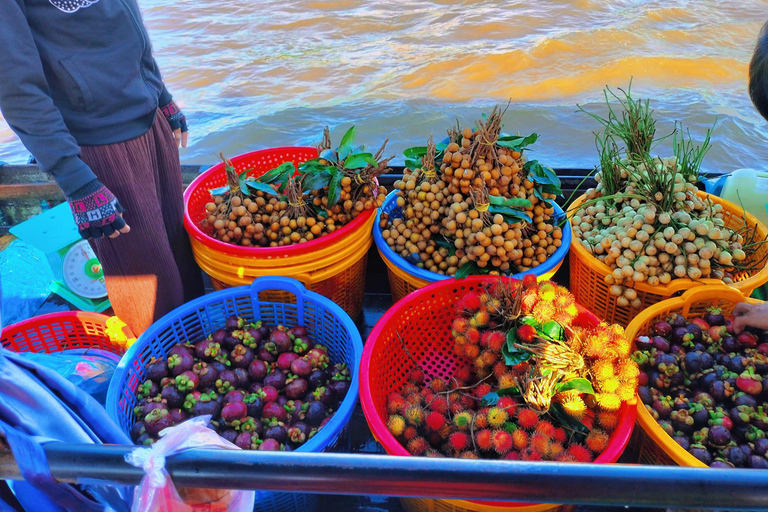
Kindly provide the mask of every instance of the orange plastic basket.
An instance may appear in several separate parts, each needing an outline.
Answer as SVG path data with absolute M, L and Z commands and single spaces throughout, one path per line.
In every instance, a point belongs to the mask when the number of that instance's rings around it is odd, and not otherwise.
M 427 372 L 428 378 L 450 376 L 457 363 L 453 350 L 451 331 L 455 313 L 455 304 L 466 294 L 477 289 L 480 284 L 494 281 L 501 278 L 489 276 L 474 276 L 463 279 L 451 279 L 434 283 L 415 291 L 394 305 L 377 323 L 366 341 L 361 364 L 360 397 L 364 415 L 375 438 L 390 455 L 411 456 L 387 428 L 386 396 L 391 392 L 401 390 L 415 364 L 414 359 Z M 541 512 L 563 508 L 557 504 L 529 504 L 493 501 L 477 501 L 426 499 L 404 499 L 403 504 L 408 510 L 420 512 L 434 511 L 447 512 Z M 635 421 L 637 408 L 634 402 L 622 404 L 619 424 L 611 436 L 608 448 L 595 460 L 599 463 L 616 462 L 629 441 Z M 582 307 L 575 323 L 583 325 L 597 325 L 601 320 Z
M 722 285 L 722 280 L 710 279 L 692 280 L 688 278 L 678 278 L 665 285 L 652 286 L 642 282 L 635 283 L 633 287 L 642 303 L 641 308 L 622 307 L 617 304 L 616 298 L 609 293 L 610 287 L 604 279 L 612 270 L 585 249 L 578 238 L 574 235 L 571 242 L 570 259 L 570 289 L 578 302 L 609 323 L 617 323 L 626 327 L 638 313 L 652 305 L 692 288 L 705 285 Z M 757 231 L 757 237 L 761 240 L 768 238 L 768 229 L 755 217 L 735 205 L 716 196 L 700 192 L 699 197 L 710 200 L 715 204 L 722 204 L 726 226 L 733 228 L 742 228 L 744 224 Z M 746 295 L 768 282 L 768 264 L 760 270 L 748 273 L 742 272 L 736 275 L 732 287 Z M 752 257 L 752 261 L 761 261 L 768 252 L 768 245 L 763 244 Z M 574 201 L 568 212 L 571 216 L 586 199 L 585 194 Z
M 215 289 L 248 284 L 260 276 L 288 276 L 301 281 L 306 287 L 335 301 L 354 319 L 361 312 L 367 254 L 372 242 L 371 229 L 376 210 L 364 211 L 348 224 L 333 232 L 306 243 L 281 247 L 244 247 L 225 243 L 215 239 L 201 229 L 199 224 L 206 214 L 204 205 L 211 200 L 210 190 L 226 185 L 225 165 L 221 163 L 206 171 L 193 181 L 184 193 L 184 225 L 190 237 L 193 253 L 198 264 L 210 276 Z M 234 157 L 230 160 L 238 173 L 250 169 L 248 176 L 257 176 L 287 161 L 298 164 L 318 156 L 316 148 L 306 147 L 283 147 L 256 151 Z M 269 297 L 265 300 L 277 301 L 280 297 Z
M 27 352 L 46 353 L 79 348 L 96 348 L 119 354 L 123 354 L 125 350 L 111 341 L 107 331 L 108 316 L 96 313 L 79 311 L 69 311 L 48 314 L 35 317 L 4 327 L 0 336 L 0 342 L 4 348 L 18 352 Z M 134 338 L 128 327 L 123 327 L 123 331 L 127 338 Z
M 653 324 L 673 314 L 678 313 L 688 318 L 703 316 L 707 309 L 712 306 L 722 308 L 724 314 L 729 315 L 737 303 L 746 302 L 757 304 L 761 302 L 747 297 L 732 287 L 721 284 L 719 286 L 697 287 L 687 291 L 681 296 L 665 300 L 648 308 L 635 317 L 626 329 L 626 336 L 632 340 L 639 336 L 648 334 Z M 694 467 L 707 467 L 676 443 L 658 424 L 638 398 L 638 410 L 637 421 L 640 427 L 634 431 L 628 452 L 635 454 L 638 461 L 645 464 L 666 465 L 676 465 Z

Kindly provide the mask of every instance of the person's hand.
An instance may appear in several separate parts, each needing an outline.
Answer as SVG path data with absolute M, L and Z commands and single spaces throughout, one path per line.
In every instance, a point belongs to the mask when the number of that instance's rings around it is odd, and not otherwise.
M 125 211 L 113 194 L 98 180 L 94 180 L 72 194 L 68 201 L 80 234 L 85 239 L 106 237 L 115 238 L 121 234 L 129 233 L 130 229 L 121 214 Z
M 734 319 L 734 329 L 737 334 L 742 332 L 745 327 L 749 326 L 760 329 L 768 330 L 768 302 L 759 304 L 741 303 L 736 305 L 733 311 Z
M 184 115 L 174 101 L 172 101 L 166 105 L 161 107 L 161 111 L 168 122 L 172 129 L 178 145 L 186 148 L 188 139 L 188 127 L 186 119 Z

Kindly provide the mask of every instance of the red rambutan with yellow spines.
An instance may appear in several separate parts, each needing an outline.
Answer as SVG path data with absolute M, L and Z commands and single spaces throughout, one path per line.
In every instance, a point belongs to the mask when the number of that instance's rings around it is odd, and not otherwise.
M 519 452 L 513 450 L 508 453 L 504 456 L 502 460 L 519 460 L 520 456 Z
M 479 449 L 486 452 L 492 450 L 492 431 L 486 428 L 481 430 L 480 430 L 475 433 L 475 443 Z
M 466 432 L 458 431 L 451 434 L 448 441 L 451 447 L 454 452 L 459 453 L 467 449 L 470 445 L 471 440 Z
M 512 387 L 516 387 L 517 382 L 516 377 L 514 373 L 508 371 L 496 379 L 498 383 L 500 389 L 503 389 Z
M 556 309 L 555 315 L 551 319 L 556 322 L 565 327 L 570 327 L 578 314 L 577 307 L 573 306 L 566 308 L 559 308 L 555 305 Z
M 599 429 L 595 428 L 590 432 L 585 441 L 586 446 L 593 452 L 596 454 L 602 453 L 607 447 L 609 443 L 609 436 L 603 431 Z
M 405 409 L 404 413 L 404 417 L 407 423 L 412 426 L 416 427 L 420 426 L 424 424 L 424 410 L 420 406 L 416 405 L 412 405 Z
M 571 307 L 575 307 L 576 302 L 573 294 L 565 288 L 558 286 L 555 293 L 554 304 L 559 309 L 566 309 Z
M 404 398 L 400 395 L 396 393 L 389 393 L 387 400 L 387 409 L 389 414 L 401 414 L 407 405 L 407 403 Z
M 445 458 L 445 456 L 437 450 L 433 449 L 435 448 L 430 448 L 425 452 L 424 456 L 430 458 Z
M 564 394 L 560 401 L 564 411 L 571 416 L 577 419 L 583 418 L 587 409 L 585 402 L 578 394 Z
M 413 368 L 410 372 L 409 376 L 410 380 L 418 385 L 422 385 L 425 380 L 425 376 L 424 371 L 420 368 Z
M 467 345 L 468 344 L 479 344 L 481 340 L 482 336 L 479 330 L 474 327 L 470 327 L 467 331 L 465 335 Z
M 516 334 L 519 340 L 524 343 L 528 343 L 532 342 L 537 333 L 535 328 L 532 326 L 527 324 L 523 324 L 517 329 Z
M 531 409 L 527 407 L 520 407 L 517 412 L 517 418 L 519 426 L 525 429 L 531 429 L 537 424 L 539 420 L 539 416 L 536 412 Z
M 537 286 L 538 281 L 538 277 L 534 274 L 529 273 L 524 275 L 522 284 L 524 289 L 526 289 Z
M 473 360 L 477 358 L 480 354 L 480 347 L 477 345 L 468 343 L 463 346 L 464 350 L 464 356 L 468 358 Z
M 452 330 L 458 334 L 462 334 L 466 333 L 469 327 L 468 320 L 462 317 L 459 317 L 453 320 L 452 326 Z
M 556 297 L 557 286 L 550 281 L 544 281 L 539 284 L 539 288 L 538 293 L 540 301 L 553 302 Z
M 415 427 L 409 426 L 410 427 L 406 427 L 405 431 L 403 433 L 403 438 L 407 441 L 409 441 L 417 437 L 418 437 L 418 432 Z
M 473 292 L 468 292 L 459 303 L 459 309 L 463 311 L 474 312 L 480 309 L 481 303 L 479 295 Z
M 550 460 L 554 460 L 558 457 L 563 454 L 565 450 L 562 444 L 552 440 L 549 445 L 549 449 L 548 458 Z
M 473 361 L 473 365 L 475 369 L 478 374 L 484 371 L 489 371 L 488 366 L 483 358 L 478 356 Z
M 460 397 L 459 402 L 463 405 L 465 409 L 471 411 L 476 409 L 477 404 L 477 400 L 471 396 L 467 394 L 462 394 Z
M 530 447 L 542 456 L 542 458 L 547 458 L 549 454 L 550 448 L 550 439 L 546 436 L 542 434 L 536 433 L 531 436 L 530 441 Z
M 537 434 L 541 434 L 545 436 L 550 439 L 554 439 L 555 429 L 554 425 L 550 422 L 546 420 L 541 420 L 534 426 L 534 430 Z
M 621 406 L 621 401 L 618 395 L 611 393 L 599 393 L 595 395 L 596 402 L 599 408 L 605 411 L 618 411 Z
M 411 405 L 421 405 L 422 401 L 422 397 L 420 391 L 415 393 L 411 393 L 405 396 L 406 406 L 406 408 Z
M 488 408 L 483 408 L 476 412 L 474 416 L 474 424 L 475 428 L 480 429 L 488 428 L 489 425 L 487 417 Z
M 406 424 L 404 418 L 398 414 L 394 414 L 389 417 L 387 424 L 387 429 L 396 437 L 402 436 L 406 428 Z
M 458 457 L 460 459 L 478 459 L 480 458 L 477 453 L 468 450 L 461 453 Z
M 616 392 L 619 399 L 623 402 L 629 401 L 635 396 L 635 392 L 637 388 L 638 382 L 636 378 L 631 382 L 629 382 L 622 380 L 620 386 Z
M 494 351 L 490 349 L 487 349 L 482 352 L 480 356 L 485 364 L 485 367 L 492 367 L 499 359 L 499 352 Z
M 590 332 L 583 340 L 583 349 L 587 356 L 594 358 L 600 358 L 605 356 L 609 348 L 610 342 L 602 333 L 596 332 Z
M 494 364 L 492 371 L 493 374 L 497 379 L 506 373 L 507 373 L 508 369 L 507 365 L 506 365 L 505 361 L 501 360 Z
M 458 401 L 451 401 L 449 406 L 449 410 L 452 415 L 454 415 L 454 416 L 466 411 L 466 409 L 462 403 Z
M 446 380 L 439 377 L 433 377 L 429 383 L 429 387 L 433 392 L 438 393 L 445 392 L 448 388 L 448 384 Z
M 592 462 L 593 458 L 592 453 L 583 445 L 578 443 L 574 443 L 569 446 L 567 452 L 570 455 L 574 458 L 576 462 L 585 463 Z
M 429 388 L 425 387 L 421 389 L 420 393 L 419 393 L 422 398 L 427 402 L 432 399 L 435 395 L 433 391 Z
M 484 396 L 492 391 L 492 387 L 486 383 L 480 384 L 472 390 L 472 394 L 477 398 L 480 399 Z
M 595 411 L 591 409 L 587 409 L 584 415 L 580 420 L 586 427 L 590 430 L 595 427 L 596 418 Z
M 508 396 L 504 396 L 500 397 L 496 405 L 496 407 L 503 410 L 511 417 L 515 415 L 520 404 L 513 398 Z
M 522 429 L 517 429 L 511 434 L 514 448 L 519 451 L 522 451 L 528 448 L 530 439 L 526 431 Z
M 534 462 L 543 460 L 542 456 L 534 450 L 530 449 L 520 453 L 520 460 L 526 461 L 530 461 Z
M 493 449 L 497 454 L 502 455 L 506 454 L 513 448 L 513 444 L 512 437 L 509 433 L 503 430 L 494 430 L 492 433 L 492 438 L 491 438 Z
M 443 396 L 436 395 L 427 405 L 427 407 L 430 411 L 437 412 L 442 415 L 446 415 L 448 413 L 449 407 L 447 399 Z
M 426 424 L 427 428 L 433 431 L 439 431 L 446 423 L 446 417 L 439 413 L 433 411 L 428 414 L 426 420 Z
M 608 411 L 600 411 L 597 415 L 598 424 L 607 431 L 611 431 L 615 429 L 619 422 L 620 416 L 618 412 Z
M 556 314 L 556 310 L 552 302 L 544 301 L 539 301 L 536 305 L 531 312 L 531 316 L 540 323 L 545 323 L 551 320 Z
M 521 312 L 527 315 L 531 313 L 539 301 L 538 292 L 537 294 L 538 287 L 526 290 L 523 295 L 521 301 Z
M 506 411 L 498 407 L 491 407 L 488 412 L 487 415 L 489 426 L 493 428 L 501 428 L 507 420 L 509 416 Z
M 554 459 L 554 460 L 558 462 L 569 463 L 573 463 L 578 462 L 574 456 L 568 452 L 566 451 L 565 451 L 558 456 Z
M 465 344 L 455 343 L 453 349 L 455 355 L 459 357 L 466 357 L 465 350 Z
M 565 430 L 562 428 L 556 428 L 554 432 L 553 439 L 559 443 L 563 444 L 565 443 L 567 438 L 567 434 Z
M 408 442 L 406 447 L 409 453 L 415 456 L 419 456 L 424 455 L 429 448 L 428 442 L 422 437 L 415 437 Z
M 462 411 L 454 416 L 453 421 L 454 426 L 461 431 L 464 431 L 469 429 L 472 423 L 473 417 L 471 413 L 466 411 Z
M 487 327 L 490 320 L 490 314 L 486 311 L 481 309 L 476 313 L 473 318 L 477 327 L 482 328 Z
M 496 352 L 500 352 L 503 347 L 506 343 L 506 334 L 499 331 L 486 331 L 483 335 L 482 340 L 482 344 L 486 347 Z
M 418 394 L 420 391 L 420 387 L 415 385 L 415 384 L 408 382 L 404 387 L 401 393 L 402 397 L 406 397 L 409 395 Z
M 472 370 L 469 365 L 465 365 L 458 368 L 457 369 L 454 376 L 458 380 L 465 383 L 469 381 L 472 377 Z

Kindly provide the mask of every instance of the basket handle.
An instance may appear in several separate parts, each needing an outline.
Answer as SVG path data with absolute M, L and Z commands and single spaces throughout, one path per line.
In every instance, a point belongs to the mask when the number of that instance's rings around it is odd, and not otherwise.
M 308 291 L 301 282 L 293 278 L 278 276 L 264 276 L 255 279 L 251 285 L 251 295 L 253 300 L 257 300 L 259 292 L 267 290 L 280 290 L 292 293 L 296 296 L 298 317 L 303 319 L 304 308 L 302 299 Z

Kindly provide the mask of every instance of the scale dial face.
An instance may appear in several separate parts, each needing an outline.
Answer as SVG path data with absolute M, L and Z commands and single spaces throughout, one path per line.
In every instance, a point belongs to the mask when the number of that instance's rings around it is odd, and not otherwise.
M 66 284 L 73 293 L 89 299 L 98 299 L 106 296 L 107 292 L 101 267 L 91 247 L 87 241 L 83 240 L 73 245 L 66 254 L 62 263 L 63 278 Z

